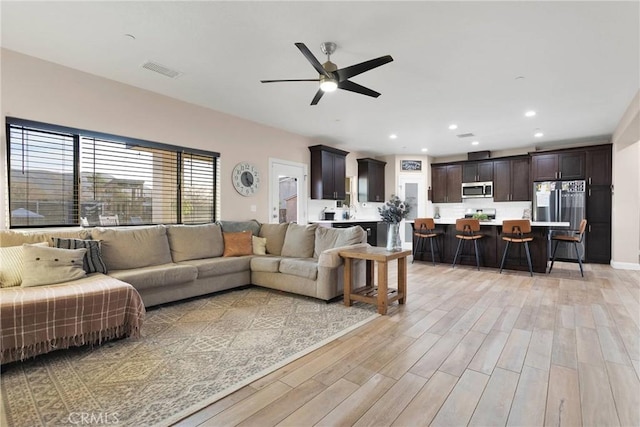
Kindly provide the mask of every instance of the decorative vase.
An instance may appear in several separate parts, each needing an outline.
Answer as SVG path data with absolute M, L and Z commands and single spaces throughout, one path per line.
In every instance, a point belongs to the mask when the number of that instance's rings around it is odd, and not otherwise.
M 399 229 L 400 223 L 389 223 L 388 231 L 387 236 L 387 241 L 386 250 L 391 251 L 398 251 L 402 250 L 402 243 L 400 237 Z

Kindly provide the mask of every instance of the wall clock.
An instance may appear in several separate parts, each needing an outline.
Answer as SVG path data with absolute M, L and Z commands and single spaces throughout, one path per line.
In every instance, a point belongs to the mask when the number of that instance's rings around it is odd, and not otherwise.
M 232 180 L 234 187 L 238 193 L 244 196 L 250 196 L 254 194 L 258 191 L 260 183 L 260 176 L 255 166 L 246 162 L 241 162 L 234 167 L 232 175 Z

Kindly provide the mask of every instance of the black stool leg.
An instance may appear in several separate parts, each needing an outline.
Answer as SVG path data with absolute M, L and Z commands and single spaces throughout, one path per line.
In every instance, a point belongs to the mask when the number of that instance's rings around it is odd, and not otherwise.
M 436 249 L 439 255 L 439 259 L 441 263 L 443 260 L 443 256 L 439 246 L 438 237 L 434 237 L 436 246 Z
M 574 241 L 574 245 L 578 261 L 580 269 L 581 275 L 583 277 L 584 277 L 582 261 L 581 260 L 581 256 L 579 252 L 577 243 L 575 242 Z
M 549 270 L 549 272 L 550 274 L 553 267 L 553 265 L 555 260 L 556 252 L 559 242 L 559 240 L 556 240 L 552 256 L 552 261 Z
M 528 243 L 526 240 L 524 243 L 526 252 L 529 269 L 531 277 L 533 277 L 532 264 L 530 252 L 529 248 Z
M 412 259 L 412 264 L 414 263 L 418 247 L 418 246 L 420 242 L 420 238 L 418 237 L 416 240 L 416 242 L 413 248 Z
M 478 271 L 480 271 L 479 253 L 478 248 L 478 239 L 474 239 L 475 256 L 476 260 L 477 266 Z
M 510 243 L 510 241 L 506 241 L 506 246 L 503 255 L 500 267 L 500 275 L 501 273 L 506 259 L 506 255 L 507 256 Z
M 459 239 L 459 243 L 458 243 L 452 266 L 453 269 L 455 266 L 458 255 L 463 239 Z
M 432 237 L 429 238 L 431 252 L 432 258 L 432 262 L 434 266 L 436 265 L 435 262 L 435 257 L 433 241 L 434 238 Z

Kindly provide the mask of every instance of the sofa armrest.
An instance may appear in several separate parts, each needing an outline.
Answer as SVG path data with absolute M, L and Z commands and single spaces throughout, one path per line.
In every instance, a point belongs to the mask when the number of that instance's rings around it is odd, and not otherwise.
M 337 247 L 325 250 L 321 252 L 318 258 L 318 266 L 321 267 L 334 268 L 338 267 L 344 263 L 343 259 L 339 256 L 339 252 L 346 249 L 354 249 L 370 247 L 369 243 L 359 243 L 359 244 Z

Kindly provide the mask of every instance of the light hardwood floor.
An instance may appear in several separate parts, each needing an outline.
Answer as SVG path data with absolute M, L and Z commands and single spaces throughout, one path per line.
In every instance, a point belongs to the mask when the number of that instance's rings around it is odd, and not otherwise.
M 471 268 L 416 262 L 408 267 L 408 297 L 406 306 L 392 304 L 389 313 L 305 356 L 194 414 L 181 422 L 180 426 L 427 426 L 492 426 L 507 425 L 530 426 L 640 426 L 640 271 L 615 270 L 608 266 L 588 264 L 582 279 L 576 264 L 557 262 L 551 275 L 536 274 L 532 279 L 528 273 Z M 390 269 L 392 284 L 396 273 Z

